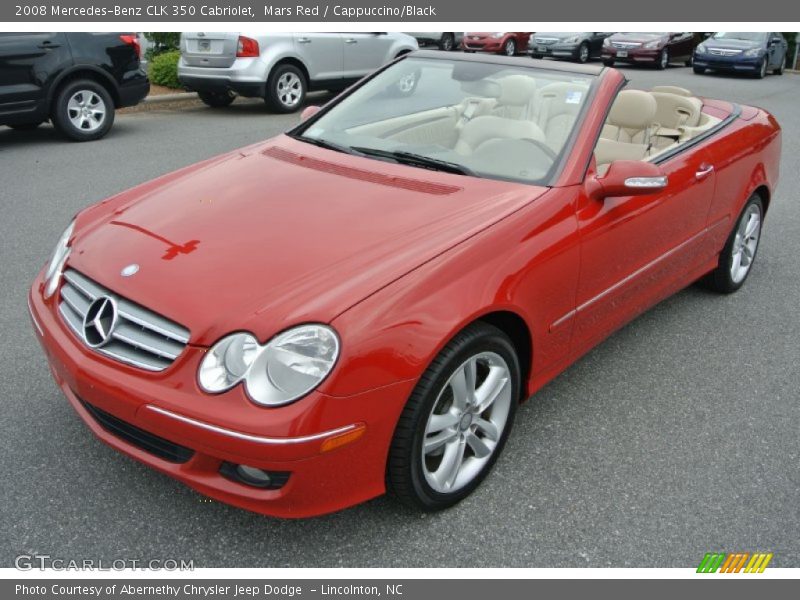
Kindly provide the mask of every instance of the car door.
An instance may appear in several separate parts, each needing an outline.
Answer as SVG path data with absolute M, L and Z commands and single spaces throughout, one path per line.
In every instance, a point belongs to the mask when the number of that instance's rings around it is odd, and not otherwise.
M 343 37 L 341 33 L 320 33 L 300 32 L 293 34 L 295 50 L 304 62 L 308 70 L 310 79 L 316 83 L 327 82 L 340 83 L 342 79 L 344 70 Z
M 391 58 L 388 53 L 392 43 L 392 39 L 384 33 L 366 32 L 347 32 L 342 34 L 344 45 L 344 79 L 358 79 L 378 68 Z
M 769 58 L 769 66 L 772 68 L 776 68 L 780 66 L 782 61 L 785 61 L 784 39 L 781 33 L 773 32 L 768 34 L 768 45 L 767 50 Z
M 668 44 L 671 59 L 676 61 L 687 60 L 691 57 L 693 48 L 693 32 L 674 32 L 670 34 L 670 40 Z
M 587 196 L 580 198 L 577 213 L 581 244 L 581 266 L 576 303 L 573 347 L 580 353 L 638 314 L 682 285 L 689 273 L 703 265 L 713 255 L 713 245 L 706 233 L 707 216 L 714 194 L 714 171 L 705 150 L 688 149 L 661 164 L 662 171 L 668 176 L 668 187 L 649 195 L 606 198 L 598 201 Z
M 69 61 L 69 51 L 65 34 L 61 33 L 0 33 L 0 117 L 4 114 L 29 112 L 39 114 L 46 110 L 46 86 L 61 64 Z

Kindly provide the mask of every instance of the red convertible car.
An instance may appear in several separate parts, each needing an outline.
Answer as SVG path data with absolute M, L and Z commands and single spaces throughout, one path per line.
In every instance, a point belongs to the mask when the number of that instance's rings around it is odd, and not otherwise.
M 722 293 L 737 291 L 749 275 L 778 177 L 781 137 L 777 121 L 761 109 L 697 97 L 682 88 L 629 89 L 617 69 L 490 56 L 417 52 L 393 62 L 319 109 L 307 108 L 302 122 L 286 134 L 198 163 L 116 195 L 79 213 L 58 241 L 51 258 L 36 277 L 29 294 L 30 314 L 56 381 L 87 426 L 106 443 L 218 500 L 273 516 L 304 517 L 338 510 L 390 491 L 426 511 L 448 507 L 468 495 L 488 473 L 509 437 L 517 406 L 608 335 L 652 305 L 697 280 Z M 410 95 L 398 84 L 412 75 L 418 83 Z

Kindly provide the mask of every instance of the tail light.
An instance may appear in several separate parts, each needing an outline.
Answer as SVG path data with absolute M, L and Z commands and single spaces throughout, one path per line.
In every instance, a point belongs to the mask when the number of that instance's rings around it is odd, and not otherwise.
M 258 42 L 251 38 L 243 36 L 239 36 L 236 57 L 258 57 L 260 54 Z
M 137 58 L 141 60 L 141 48 L 139 40 L 137 35 L 133 34 L 124 34 L 119 36 L 121 41 L 128 45 L 132 46 L 136 53 Z

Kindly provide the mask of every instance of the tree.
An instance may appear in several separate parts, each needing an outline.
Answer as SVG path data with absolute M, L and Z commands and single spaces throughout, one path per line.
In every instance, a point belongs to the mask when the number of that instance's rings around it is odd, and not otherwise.
M 163 53 L 178 50 L 180 41 L 180 32 L 145 32 L 144 37 L 154 45 L 147 50 L 147 58 L 149 59 Z

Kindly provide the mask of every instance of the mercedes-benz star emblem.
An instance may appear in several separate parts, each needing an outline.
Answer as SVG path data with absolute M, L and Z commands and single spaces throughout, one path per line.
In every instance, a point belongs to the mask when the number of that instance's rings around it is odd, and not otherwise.
M 83 324 L 83 333 L 86 343 L 90 346 L 96 348 L 100 347 L 107 343 L 112 337 L 114 329 L 117 325 L 118 315 L 116 303 L 113 298 L 106 296 L 102 296 L 95 299 L 90 305 L 84 317 Z
M 135 275 L 139 270 L 139 265 L 135 263 L 128 265 L 121 270 L 121 275 L 124 277 L 129 277 Z

